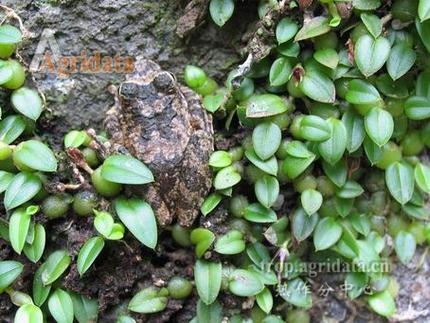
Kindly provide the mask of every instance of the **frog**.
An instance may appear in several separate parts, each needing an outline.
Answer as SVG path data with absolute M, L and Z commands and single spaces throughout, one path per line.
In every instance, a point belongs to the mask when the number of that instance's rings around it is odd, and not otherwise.
M 209 164 L 209 159 L 214 149 L 214 136 L 212 116 L 203 108 L 201 97 L 185 86 L 178 82 L 174 74 L 164 70 L 154 61 L 140 57 L 136 61 L 134 71 L 126 76 L 125 80 L 115 89 L 116 103 L 106 114 L 104 126 L 110 138 L 107 145 L 111 153 L 130 154 L 144 163 L 152 172 L 155 179 L 153 183 L 138 188 L 137 192 L 152 206 L 159 225 L 165 227 L 175 222 L 182 226 L 190 227 L 198 216 L 200 208 L 212 185 L 212 174 Z

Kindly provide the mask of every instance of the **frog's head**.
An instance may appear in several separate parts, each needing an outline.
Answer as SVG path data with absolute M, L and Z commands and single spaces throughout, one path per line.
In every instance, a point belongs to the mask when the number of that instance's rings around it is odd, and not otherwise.
M 119 95 L 121 99 L 129 101 L 132 100 L 142 100 L 146 101 L 149 99 L 157 97 L 170 95 L 175 94 L 177 90 L 176 81 L 174 77 L 171 73 L 164 71 L 160 71 L 156 73 L 150 82 L 147 82 L 139 80 L 130 80 L 125 82 L 120 85 L 119 90 Z

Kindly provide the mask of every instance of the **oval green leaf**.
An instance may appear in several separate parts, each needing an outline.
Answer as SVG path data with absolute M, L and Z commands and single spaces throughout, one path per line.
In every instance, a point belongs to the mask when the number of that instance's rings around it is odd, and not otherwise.
M 71 298 L 69 294 L 65 291 L 61 289 L 57 289 L 50 297 L 48 301 L 48 307 L 50 312 L 52 316 L 56 321 L 58 323 L 72 323 L 74 318 L 73 303 Z
M 40 190 L 42 186 L 40 179 L 36 175 L 26 172 L 22 172 L 16 175 L 15 175 L 13 179 L 6 190 L 4 199 L 4 203 L 5 207 L 9 210 L 17 207 L 32 199 Z
M 42 100 L 39 95 L 35 90 L 24 87 L 16 90 L 12 93 L 11 100 L 13 107 L 19 112 L 25 116 L 35 121 L 38 119 L 41 114 L 43 109 L 43 105 Z
M 197 260 L 194 267 L 194 272 L 195 282 L 198 294 L 200 298 L 205 304 L 209 305 L 213 303 L 216 299 L 219 293 L 221 287 L 222 273 L 222 268 L 221 263 L 210 262 L 203 260 Z
M 153 175 L 149 168 L 143 163 L 139 160 L 131 156 L 127 155 L 114 155 L 108 157 L 104 162 L 101 169 L 101 176 L 106 180 L 112 182 L 123 184 L 133 184 L 137 185 L 142 184 L 146 184 L 154 181 Z
M 29 140 L 19 144 L 14 151 L 13 156 L 14 160 L 34 170 L 46 172 L 55 172 L 57 169 L 57 165 L 58 163 L 52 150 L 48 146 L 41 142 L 37 140 Z
M 394 198 L 398 202 L 403 205 L 407 203 L 412 197 L 414 190 L 414 172 L 412 167 L 405 163 L 395 162 L 387 167 L 385 174 L 385 178 L 386 184 L 391 194 Z
M 389 41 L 383 37 L 379 37 L 375 39 L 369 35 L 365 34 L 360 37 L 355 45 L 354 54 L 356 64 L 360 71 L 367 77 L 372 75 L 382 68 L 389 56 L 391 47 Z
M 80 275 L 81 276 L 88 270 L 103 249 L 105 244 L 103 237 L 93 237 L 84 243 L 79 252 L 77 262 L 77 268 Z
M 144 201 L 137 198 L 128 199 L 122 198 L 118 198 L 115 202 L 115 209 L 118 216 L 122 222 L 133 235 L 142 243 L 149 248 L 154 249 L 157 243 L 158 234 L 155 216 L 150 205 Z

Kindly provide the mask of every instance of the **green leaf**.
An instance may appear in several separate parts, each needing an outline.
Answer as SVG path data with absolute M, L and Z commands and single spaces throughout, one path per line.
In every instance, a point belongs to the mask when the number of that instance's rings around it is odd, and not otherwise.
M 22 172 L 16 175 L 15 175 L 12 181 L 6 190 L 4 200 L 5 207 L 9 210 L 19 206 L 32 199 L 40 190 L 42 186 L 40 179 L 36 175 L 26 172 Z
M 20 30 L 12 25 L 5 24 L 0 26 L 0 44 L 16 44 L 22 41 L 22 34 Z
M 44 228 L 43 225 L 36 223 L 34 229 L 34 238 L 32 243 L 31 244 L 27 244 L 25 245 L 23 250 L 28 259 L 34 263 L 38 262 L 42 256 L 45 248 L 46 240 L 46 233 Z
M 249 205 L 248 205 L 245 210 L 244 217 L 246 220 L 253 222 L 260 223 L 268 223 L 275 222 L 277 219 L 276 213 L 272 210 L 268 208 L 265 207 L 259 203 L 254 203 Z
M 357 241 L 349 226 L 344 224 L 342 226 L 343 228 L 341 237 L 337 244 L 332 248 L 340 254 L 347 258 L 354 259 L 359 253 L 359 248 L 357 242 Z
M 85 242 L 81 248 L 78 255 L 77 264 L 77 268 L 80 275 L 81 276 L 87 271 L 94 262 L 100 253 L 103 249 L 105 244 L 103 237 L 93 237 Z
M 426 20 L 430 19 L 430 2 L 426 0 L 419 0 L 418 10 L 418 14 L 421 21 L 422 22 Z
M 216 263 L 198 259 L 195 264 L 194 271 L 195 282 L 198 294 L 200 298 L 205 304 L 209 305 L 213 303 L 216 299 L 219 293 L 221 287 L 222 273 L 222 268 L 221 263 Z
M 277 176 L 278 168 L 278 164 L 275 156 L 273 156 L 267 160 L 265 161 L 261 160 L 256 154 L 253 149 L 249 149 L 245 151 L 245 155 L 248 160 L 254 165 L 258 168 L 270 175 Z
M 418 76 L 416 84 L 416 95 L 418 96 L 425 97 L 430 99 L 430 72 L 425 71 L 421 73 Z
M 304 158 L 315 157 L 314 153 L 308 150 L 308 149 L 304 143 L 300 141 L 294 140 L 287 142 L 286 149 L 286 151 L 288 155 L 299 158 Z
M 332 132 L 332 136 L 327 140 L 319 143 L 318 148 L 320 154 L 323 159 L 332 165 L 336 164 L 342 157 L 346 148 L 347 138 L 347 134 L 346 129 L 343 123 L 339 120 L 331 118 L 326 121 L 330 124 Z
M 219 26 L 221 27 L 230 19 L 233 14 L 235 5 L 233 0 L 211 0 L 209 8 L 209 11 L 213 21 Z
M 309 216 L 317 212 L 320 208 L 322 204 L 323 200 L 322 194 L 318 191 L 313 189 L 307 189 L 301 193 L 301 202 L 302 206 L 305 211 Z
M 253 95 L 248 99 L 241 104 L 246 108 L 246 118 L 258 118 L 267 117 L 280 114 L 286 112 L 290 109 L 290 105 L 282 97 L 272 94 L 261 94 L 257 95 Z
M 396 99 L 406 99 L 409 95 L 409 90 L 407 86 L 407 82 L 404 82 L 402 79 L 394 81 L 389 74 L 382 74 L 377 77 L 375 82 L 378 89 L 381 93 L 388 97 Z M 379 102 L 379 106 L 383 106 L 382 101 Z
M 392 115 L 388 112 L 380 108 L 373 108 L 365 115 L 364 121 L 365 127 L 367 134 L 374 143 L 381 147 L 387 143 L 391 137 L 393 133 L 394 127 L 394 121 Z
M 336 96 L 336 92 L 334 84 L 332 80 L 322 73 L 314 69 L 309 69 L 305 74 L 302 80 L 299 85 L 300 90 L 308 97 L 316 101 L 326 103 L 334 103 Z
M 336 196 L 334 199 L 334 204 L 336 212 L 342 217 L 344 217 L 348 216 L 352 209 L 354 203 L 354 199 L 346 199 Z
M 287 233 L 286 229 L 288 225 L 289 219 L 285 216 L 282 217 L 272 224 L 265 230 L 263 234 L 267 241 L 273 245 L 278 247 L 282 245 L 289 237 L 289 233 Z
M 314 236 L 314 243 L 316 251 L 324 250 L 329 248 L 335 244 L 340 238 L 342 234 L 342 227 L 334 218 L 330 217 L 325 217 L 319 221 L 315 229 Z
M 339 57 L 337 53 L 334 49 L 330 48 L 325 48 L 327 49 L 321 49 L 316 51 L 313 55 L 316 61 L 325 66 L 331 68 L 329 69 L 334 69 L 338 66 L 339 62 Z
M 380 0 L 352 0 L 354 8 L 361 10 L 372 10 L 376 9 L 381 5 Z
M 159 290 L 156 288 L 151 286 L 142 290 L 132 297 L 128 305 L 128 310 L 133 312 L 149 314 L 150 313 L 156 313 L 162 311 L 166 308 L 168 301 L 168 293 L 166 289 Z
M 98 304 L 97 300 L 93 300 L 85 296 L 74 293 L 69 293 L 72 299 L 73 305 L 73 309 L 76 320 L 80 323 L 97 322 L 98 310 Z
M 47 285 L 45 286 L 42 281 L 42 274 L 46 266 L 46 263 L 43 263 L 37 270 L 34 275 L 32 288 L 33 290 L 33 299 L 34 303 L 38 306 L 42 306 L 48 297 L 51 289 L 51 285 Z
M 345 126 L 347 134 L 347 138 L 346 149 L 351 153 L 357 151 L 363 143 L 365 136 L 365 131 L 363 118 L 359 115 L 352 109 L 348 109 L 342 117 L 342 121 Z
M 197 305 L 197 322 L 200 323 L 200 322 L 205 323 L 218 323 L 222 321 L 222 308 L 220 304 L 216 301 L 213 303 L 209 305 L 205 304 L 202 300 L 198 300 Z
M 63 250 L 58 250 L 52 253 L 51 253 L 43 265 L 43 270 L 41 274 L 42 283 L 46 286 L 51 284 L 57 280 L 65 271 L 69 266 L 71 262 L 71 259 L 67 251 Z
M 59 323 L 72 323 L 74 316 L 73 307 L 73 303 L 71 298 L 69 294 L 65 291 L 61 289 L 56 289 L 54 293 L 50 297 L 48 303 L 49 310 L 53 318 Z
M 384 291 L 369 296 L 368 301 L 371 308 L 378 314 L 382 316 L 389 317 L 393 316 L 395 314 L 396 308 L 395 302 L 393 298 L 393 297 L 388 290 L 384 290 Z
M 363 22 L 367 29 L 374 38 L 378 38 L 381 35 L 382 31 L 382 23 L 381 19 L 377 16 L 372 14 L 366 13 L 362 13 L 360 16 Z
M 114 223 L 111 233 L 106 237 L 105 238 L 109 240 L 120 240 L 122 239 L 124 235 L 125 229 L 123 225 L 119 223 Z
M 412 197 L 414 189 L 414 172 L 411 166 L 405 163 L 398 162 L 394 162 L 386 168 L 385 176 L 385 180 L 388 188 L 391 194 L 394 198 L 398 202 L 403 205 L 407 203 Z
M 298 307 L 309 308 L 312 306 L 312 300 L 310 288 L 306 284 L 304 281 L 297 277 L 296 279 L 289 281 L 286 286 L 284 285 L 280 287 L 279 293 L 281 297 L 289 303 L 293 305 Z
M 152 173 L 146 165 L 139 160 L 131 156 L 127 155 L 116 155 L 112 156 L 109 156 L 104 162 L 101 169 L 101 176 L 106 180 L 112 182 L 123 184 L 145 184 L 153 182 L 154 180 Z
M 200 209 L 201 213 L 205 216 L 214 210 L 221 201 L 222 199 L 222 195 L 217 193 L 213 193 L 206 197 L 206 198 L 203 202 L 203 203 Z
M 354 54 L 356 64 L 359 69 L 366 77 L 370 76 L 380 70 L 387 60 L 389 56 L 391 47 L 389 42 L 386 38 L 382 37 L 376 39 L 366 34 L 360 37 L 355 45 Z
M 353 228 L 359 233 L 365 236 L 366 238 L 369 234 L 371 229 L 371 223 L 367 215 L 363 214 L 355 213 L 350 216 L 350 222 Z
M 378 254 L 375 250 L 372 243 L 368 242 L 370 241 L 357 240 L 358 250 L 359 248 L 359 253 L 356 259 L 353 260 L 359 270 L 365 272 L 369 272 L 374 271 L 375 265 L 380 262 L 380 258 Z
M 245 243 L 243 239 L 243 235 L 240 231 L 236 230 L 231 230 L 222 236 L 216 241 L 214 250 L 221 254 L 231 255 L 240 253 L 245 250 Z
M 43 323 L 44 321 L 42 312 L 39 307 L 36 306 L 32 304 L 25 304 L 19 308 L 15 315 L 14 322 L 15 323 L 24 323 L 22 322 L 29 323 Z
M 118 316 L 116 323 L 137 323 L 134 318 L 130 317 L 132 316 L 125 315 L 122 315 Z
M 301 137 L 306 140 L 313 141 L 324 141 L 330 138 L 332 134 L 332 130 L 330 124 L 324 119 L 318 116 L 314 115 L 306 115 L 301 119 L 300 124 L 299 132 Z
M 229 282 L 228 287 L 231 293 L 238 296 L 247 297 L 256 295 L 261 292 L 264 288 L 263 284 L 257 276 L 251 272 L 243 269 L 237 269 L 233 270 L 229 276 Z
M 348 180 L 336 193 L 337 196 L 344 199 L 351 199 L 360 196 L 364 191 L 360 184 L 353 180 Z
M 152 249 L 156 247 L 158 235 L 156 220 L 152 209 L 150 205 L 144 201 L 137 198 L 126 199 L 121 197 L 115 201 L 115 209 L 118 216 L 122 222 L 133 235 L 144 245 Z
M 270 208 L 276 201 L 278 197 L 279 193 L 279 183 L 276 177 L 265 175 L 258 179 L 255 184 L 255 194 L 258 200 L 261 204 L 267 208 Z
M 219 150 L 212 153 L 209 159 L 209 165 L 216 168 L 223 168 L 231 165 L 232 164 L 232 160 L 231 156 L 227 151 Z
M 328 177 L 337 187 L 341 187 L 345 184 L 347 177 L 347 172 L 348 172 L 346 163 L 345 159 L 340 159 L 336 164 L 332 165 L 328 163 L 323 161 L 322 165 L 324 172 Z
M 253 145 L 255 153 L 259 158 L 263 160 L 267 160 L 275 154 L 279 147 L 281 142 L 282 137 L 281 130 L 278 125 L 272 122 L 265 122 L 257 125 L 253 131 L 252 138 Z
M 111 214 L 107 212 L 103 211 L 99 212 L 99 211 L 94 210 L 95 215 L 96 215 L 94 219 L 94 226 L 96 229 L 102 236 L 107 237 L 110 235 L 113 229 L 114 224 L 114 220 Z
M 411 203 L 406 204 L 402 206 L 402 211 L 407 215 L 412 218 L 425 221 L 429 220 L 429 216 L 428 211 L 427 209 L 421 206 L 417 206 Z
M 36 140 L 29 140 L 20 143 L 14 151 L 13 155 L 14 161 L 15 161 L 32 169 L 44 172 L 53 172 L 57 171 L 57 165 L 58 163 L 52 150 L 48 146 L 41 142 Z
M 362 105 L 373 104 L 382 101 L 379 93 L 375 87 L 371 84 L 367 82 L 362 80 L 355 79 L 350 81 L 348 85 L 348 89 L 346 95 L 346 99 L 349 103 L 357 105 Z
M 292 58 L 297 58 L 300 52 L 300 47 L 298 43 L 294 42 L 287 42 L 283 44 L 278 46 L 277 49 L 277 50 L 281 55 Z
M 412 259 L 414 255 L 416 248 L 416 243 L 414 235 L 412 233 L 404 231 L 400 231 L 396 236 L 394 241 L 394 245 L 397 256 L 400 261 L 405 265 L 407 265 Z
M 312 156 L 307 158 L 302 158 L 296 157 L 289 155 L 285 158 L 282 164 L 282 170 L 290 179 L 294 179 L 296 178 L 306 170 L 312 163 L 315 159 L 316 157 L 313 153 Z
M 0 294 L 15 281 L 17 277 L 21 274 L 24 268 L 24 265 L 16 261 L 8 260 L 4 260 L 0 261 Z
M 415 167 L 414 174 L 415 180 L 420 189 L 429 194 L 430 194 L 430 167 L 421 163 L 418 163 Z
M 214 113 L 220 109 L 226 102 L 228 98 L 225 89 L 219 89 L 213 94 L 208 95 L 204 96 L 203 101 L 203 105 L 206 110 L 212 113 Z
M 404 106 L 405 112 L 405 114 L 409 119 L 414 120 L 422 120 L 430 118 L 430 99 L 425 97 L 422 97 L 414 96 L 407 99 Z
M 351 272 L 346 275 L 345 284 L 350 287 L 348 291 L 347 291 L 349 299 L 354 299 L 361 295 L 364 291 L 368 283 L 368 277 L 366 273 L 356 272 Z
M 270 262 L 271 258 L 268 249 L 261 243 L 257 241 L 247 246 L 246 252 L 251 261 L 261 269 L 264 269 L 264 265 Z
M 64 138 L 64 148 L 68 148 L 72 147 L 77 148 L 83 145 L 87 140 L 88 136 L 85 131 L 81 131 L 73 130 L 66 134 Z
M 299 30 L 294 39 L 295 42 L 315 37 L 326 33 L 330 31 L 331 29 L 329 25 L 329 21 L 327 17 L 318 16 L 311 19 L 304 24 L 303 27 Z
M 11 216 L 9 222 L 9 238 L 13 249 L 20 255 L 25 244 L 27 235 L 29 231 L 31 218 L 31 215 L 28 211 L 27 213 L 25 208 L 21 208 L 14 211 Z
M 299 241 L 303 241 L 311 235 L 315 228 L 318 222 L 319 218 L 318 213 L 313 213 L 312 215 L 308 216 L 302 208 L 298 208 L 292 215 L 292 231 L 295 238 Z
M 35 90 L 24 87 L 22 87 L 12 92 L 11 101 L 14 108 L 19 112 L 25 116 L 35 121 L 38 119 L 41 114 L 43 109 L 43 105 L 42 100 L 39 95 Z
M 404 75 L 411 69 L 415 62 L 416 58 L 416 54 L 414 50 L 404 43 L 401 43 L 394 46 L 391 50 L 390 55 L 387 62 L 387 70 L 389 74 L 393 80 L 397 80 Z
M 203 228 L 196 228 L 191 232 L 190 239 L 191 243 L 192 243 L 197 246 L 196 247 L 195 251 L 198 258 L 202 257 L 206 251 L 207 251 L 214 241 L 215 240 L 215 236 L 210 230 Z
M 7 82 L 11 79 L 13 75 L 13 71 L 14 71 L 10 64 L 6 61 L 0 61 L 0 84 L 3 84 Z
M 430 20 L 427 20 L 421 23 L 419 19 L 417 18 L 415 21 L 415 25 L 418 33 L 424 45 L 428 52 L 430 52 L 430 39 L 428 36 L 430 33 Z
M 373 165 L 377 163 L 381 160 L 383 152 L 384 147 L 380 147 L 373 142 L 368 136 L 366 136 L 363 144 L 366 155 L 372 166 Z
M 232 187 L 240 182 L 241 178 L 240 174 L 237 172 L 236 168 L 232 166 L 228 166 L 228 167 L 221 169 L 216 175 L 213 184 L 216 190 L 221 190 Z
M 259 307 L 267 314 L 269 314 L 271 312 L 273 305 L 273 298 L 271 293 L 269 289 L 265 287 L 260 293 L 256 295 L 256 300 Z
M 21 116 L 17 115 L 11 115 L 0 121 L 0 140 L 6 144 L 10 144 L 16 140 L 24 131 L 26 127 L 25 119 Z
M 275 285 L 278 283 L 278 279 L 276 274 L 273 269 L 272 271 L 270 268 L 265 267 L 261 268 L 256 266 L 257 265 L 249 265 L 247 269 L 247 270 L 253 274 L 265 285 Z M 265 264 L 267 267 L 268 263 L 264 264 L 263 263 L 263 267 Z
M 287 83 L 290 78 L 291 72 L 292 72 L 292 68 L 291 64 L 288 59 L 284 57 L 279 57 L 281 58 L 276 59 L 273 63 L 270 70 L 269 77 L 270 85 L 273 86 L 280 86 Z
M 286 42 L 292 39 L 296 34 L 299 28 L 297 24 L 289 18 L 285 17 L 279 22 L 276 28 L 276 38 L 278 42 L 278 44 L 281 44 Z
M 385 240 L 375 231 L 371 231 L 368 237 L 365 238 L 367 239 L 366 242 L 369 243 L 372 247 L 372 248 L 377 254 L 382 252 L 385 246 Z M 378 261 L 380 261 L 379 257 L 378 256 Z M 381 273 L 381 271 L 378 272 Z M 376 272 L 377 274 L 379 273 L 377 272 Z

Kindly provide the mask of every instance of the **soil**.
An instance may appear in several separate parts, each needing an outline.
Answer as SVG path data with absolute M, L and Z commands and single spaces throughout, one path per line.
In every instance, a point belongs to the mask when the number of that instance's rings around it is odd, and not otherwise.
M 243 46 L 242 37 L 257 18 L 256 1 L 237 1 L 236 15 L 222 30 L 206 20 L 204 16 L 194 12 L 192 17 L 180 19 L 185 13 L 186 1 L 171 0 L 21 0 L 3 0 L 2 4 L 13 8 L 22 19 L 26 28 L 31 34 L 22 45 L 19 52 L 25 63 L 30 64 L 43 31 L 50 28 L 54 31 L 62 56 L 80 56 L 84 49 L 88 55 L 98 52 L 104 57 L 117 55 L 134 57 L 142 55 L 155 61 L 181 79 L 184 66 L 189 63 L 202 66 L 211 76 L 221 81 L 227 72 L 244 60 L 238 53 Z M 178 275 L 192 279 L 192 269 L 195 259 L 191 249 L 180 248 L 172 241 L 169 231 L 161 232 L 160 242 L 154 252 L 150 252 L 139 244 L 133 237 L 127 235 L 124 242 L 110 241 L 91 269 L 80 279 L 76 269 L 76 265 L 72 265 L 63 280 L 64 287 L 94 298 L 98 298 L 100 309 L 99 322 L 113 322 L 117 314 L 139 289 L 151 285 L 164 286 L 172 276 Z M 41 91 L 45 94 L 49 110 L 37 127 L 55 145 L 60 145 L 64 134 L 71 129 L 101 128 L 105 112 L 115 102 L 107 89 L 109 85 L 121 83 L 125 78 L 123 73 L 79 73 L 67 75 L 34 73 L 34 80 Z M 426 260 L 419 271 L 399 265 L 393 271 L 400 285 L 399 297 L 397 301 L 398 312 L 393 321 L 430 322 L 430 264 Z M 314 322 L 379 322 L 383 320 L 371 314 L 363 304 L 346 300 L 337 293 L 324 297 L 315 297 L 311 314 Z M 81 245 L 94 234 L 92 222 L 89 218 L 70 215 L 66 218 L 49 222 L 42 218 L 50 233 L 48 245 L 51 249 L 66 248 L 75 257 Z M 167 309 L 160 313 L 146 316 L 136 316 L 139 322 L 188 322 L 194 317 L 197 298 L 195 294 L 185 300 L 170 300 Z M 14 284 L 14 288 L 31 293 L 32 275 L 39 264 L 32 264 L 23 256 L 17 256 L 5 241 L 0 240 L 0 259 L 16 259 L 25 264 L 25 271 Z M 202 224 L 218 234 L 226 231 L 227 212 L 221 208 L 211 216 L 200 220 Z M 0 298 L 0 322 L 12 322 L 16 308 L 10 301 L 8 295 L 2 294 Z M 232 309 L 242 307 L 245 300 L 223 294 L 220 299 L 227 314 Z M 327 275 L 316 277 L 313 288 L 317 290 L 325 281 L 338 285 L 343 279 L 341 275 Z M 241 137 L 217 138 L 218 147 L 225 149 L 237 142 Z M 194 24 L 193 28 L 181 28 L 183 39 L 176 34 L 178 21 Z M 413 259 L 417 263 L 422 250 Z M 198 17 L 199 23 L 191 18 Z

